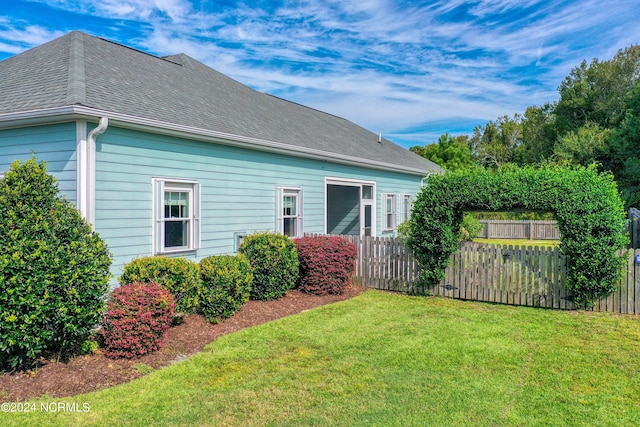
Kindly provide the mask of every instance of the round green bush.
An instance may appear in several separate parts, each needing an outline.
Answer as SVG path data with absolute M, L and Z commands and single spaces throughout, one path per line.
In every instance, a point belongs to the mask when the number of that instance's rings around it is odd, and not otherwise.
M 18 161 L 14 162 L 0 183 L 0 369 L 4 370 L 28 365 L 39 357 L 54 353 L 63 356 L 79 351 L 90 332 L 102 319 L 105 307 L 104 299 L 109 288 L 111 256 L 104 241 L 91 228 L 82 217 L 76 207 L 59 194 L 55 178 L 46 173 L 46 163 L 31 159 L 22 164 Z
M 198 268 L 198 263 L 182 258 L 173 258 L 161 256 L 135 258 L 124 266 L 122 274 L 119 279 L 121 285 L 137 282 L 148 283 L 157 283 L 170 292 L 174 297 L 176 304 L 175 310 L 180 313 L 195 313 L 198 306 L 198 295 L 200 284 Z
M 576 307 L 589 308 L 596 301 L 614 290 L 621 271 L 623 260 L 616 252 L 628 245 L 628 238 L 624 235 L 625 211 L 612 175 L 597 172 L 595 167 L 569 167 L 549 166 L 540 168 L 511 166 L 492 171 L 480 169 L 431 176 L 415 201 L 410 223 L 410 242 L 415 256 L 421 266 L 421 279 L 425 286 L 436 286 L 444 276 L 444 270 L 452 253 L 458 248 L 458 235 L 464 212 L 472 210 L 493 211 L 506 211 L 516 209 L 552 212 L 556 217 L 561 235 L 561 249 L 567 258 L 567 284 Z
M 250 292 L 253 276 L 249 262 L 244 255 L 240 254 L 236 256 L 225 255 L 219 256 L 210 256 L 200 261 L 200 274 L 202 285 L 198 299 L 200 312 L 210 323 L 216 323 L 222 319 L 228 318 L 241 308 L 241 306 L 249 300 Z
M 254 277 L 250 294 L 250 298 L 256 300 L 272 300 L 284 296 L 287 290 L 294 288 L 298 277 L 298 257 L 295 245 L 286 235 L 264 232 L 247 236 L 240 248 L 240 253 L 245 254 L 251 265 Z

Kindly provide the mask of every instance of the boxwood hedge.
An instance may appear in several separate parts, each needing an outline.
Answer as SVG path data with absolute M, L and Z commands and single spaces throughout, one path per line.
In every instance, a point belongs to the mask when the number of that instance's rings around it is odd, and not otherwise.
M 119 279 L 119 284 L 124 285 L 136 282 L 149 283 L 153 282 L 160 285 L 172 294 L 176 302 L 175 311 L 179 313 L 196 313 L 198 305 L 198 293 L 201 285 L 199 277 L 198 264 L 188 259 L 182 258 L 173 258 L 162 256 L 150 256 L 134 259 L 124 266 L 122 274 Z
M 245 255 L 251 264 L 253 276 L 253 280 L 250 293 L 250 299 L 267 301 L 283 297 L 287 291 L 294 288 L 299 274 L 299 264 L 297 250 L 295 244 L 285 235 L 268 232 L 261 232 L 246 236 L 238 252 Z
M 450 256 L 458 247 L 458 234 L 464 212 L 477 210 L 490 211 L 503 211 L 519 209 L 552 212 L 556 217 L 561 235 L 561 249 L 567 258 L 567 284 L 577 307 L 586 308 L 592 306 L 598 299 L 614 290 L 623 260 L 616 252 L 628 245 L 628 239 L 624 232 L 625 218 L 624 208 L 615 183 L 611 174 L 597 172 L 595 167 L 572 167 L 548 166 L 539 168 L 510 166 L 493 171 L 479 169 L 430 176 L 427 184 L 417 196 L 411 217 L 409 242 L 421 267 L 421 281 L 424 286 L 436 286 L 444 276 L 444 271 Z
M 202 283 L 198 299 L 200 312 L 204 315 L 209 322 L 214 323 L 231 316 L 241 308 L 249 299 L 253 276 L 250 263 L 244 255 L 238 253 L 236 256 L 228 255 L 210 256 L 200 261 L 200 276 Z

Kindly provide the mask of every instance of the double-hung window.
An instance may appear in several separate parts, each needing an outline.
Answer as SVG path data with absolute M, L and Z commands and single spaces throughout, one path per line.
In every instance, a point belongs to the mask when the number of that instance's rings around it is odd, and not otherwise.
M 199 185 L 196 181 L 176 179 L 153 178 L 154 192 L 154 253 L 159 254 L 197 250 L 200 245 L 200 193 Z
M 412 195 L 408 194 L 402 194 L 401 197 L 401 205 L 400 222 L 403 222 L 409 220 L 411 216 L 412 206 Z
M 290 237 L 303 237 L 302 192 L 300 188 L 278 187 L 277 194 L 276 231 Z
M 385 231 L 393 231 L 396 227 L 396 195 L 389 193 L 383 193 L 383 223 Z

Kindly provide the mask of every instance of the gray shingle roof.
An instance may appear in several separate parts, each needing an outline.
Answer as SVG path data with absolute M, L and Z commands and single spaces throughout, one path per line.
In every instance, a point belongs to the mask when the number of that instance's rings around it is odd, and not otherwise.
M 162 58 L 80 32 L 75 31 L 60 38 L 0 62 L 0 119 L 2 114 L 76 105 L 184 126 L 284 144 L 296 148 L 318 150 L 343 156 L 391 164 L 427 172 L 439 170 L 437 165 L 385 139 L 379 144 L 377 135 L 345 119 L 254 90 L 183 54 Z

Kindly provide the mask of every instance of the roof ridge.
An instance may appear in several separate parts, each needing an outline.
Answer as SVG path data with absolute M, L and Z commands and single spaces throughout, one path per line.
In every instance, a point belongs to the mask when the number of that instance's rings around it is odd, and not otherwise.
M 136 53 L 145 55 L 155 59 L 165 61 L 177 65 L 183 65 L 167 59 L 164 57 L 149 53 L 139 49 L 111 40 L 102 37 L 94 36 L 78 31 L 81 34 L 85 34 L 89 36 L 104 42 L 123 48 L 127 49 Z
M 68 70 L 67 93 L 67 103 L 71 105 L 78 104 L 86 105 L 86 79 L 85 68 L 84 45 L 84 34 L 79 31 L 74 31 L 69 34 L 69 55 Z

